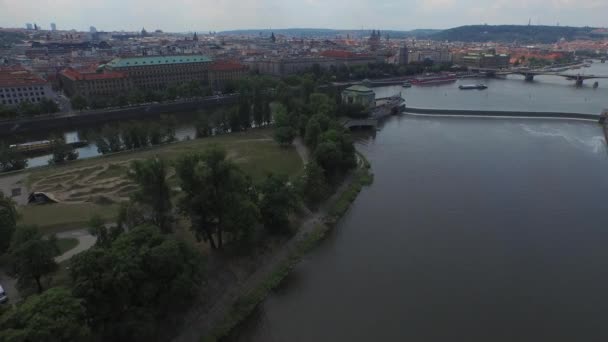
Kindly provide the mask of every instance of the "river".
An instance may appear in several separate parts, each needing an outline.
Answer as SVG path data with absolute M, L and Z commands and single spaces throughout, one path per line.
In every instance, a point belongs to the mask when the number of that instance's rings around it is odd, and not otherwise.
M 565 120 L 481 118 L 453 118 L 404 115 L 386 120 L 375 137 L 360 137 L 356 146 L 371 161 L 375 182 L 362 191 L 346 215 L 325 241 L 296 266 L 283 285 L 266 299 L 251 318 L 228 340 L 239 342 L 408 341 L 424 342 L 604 341 L 608 339 L 607 313 L 608 309 L 608 226 L 603 202 L 608 195 L 608 153 L 601 128 L 595 123 Z M 408 106 L 433 107 L 487 108 L 490 104 L 486 97 L 502 95 L 511 100 L 497 101 L 495 109 L 556 110 L 596 113 L 608 105 L 606 88 L 573 88 L 561 80 L 551 78 L 547 85 L 542 78 L 532 84 L 519 80 L 489 80 L 489 92 L 459 92 L 454 85 L 405 89 Z M 376 91 L 388 94 L 397 88 L 387 87 Z

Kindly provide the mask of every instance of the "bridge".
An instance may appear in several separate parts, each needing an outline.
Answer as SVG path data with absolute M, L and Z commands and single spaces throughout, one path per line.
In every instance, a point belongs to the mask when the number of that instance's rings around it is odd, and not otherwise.
M 513 74 L 522 75 L 526 81 L 533 81 L 535 76 L 542 75 L 546 75 L 563 77 L 575 81 L 576 86 L 582 86 L 584 80 L 593 79 L 608 79 L 608 75 L 578 74 L 574 74 L 555 72 L 543 70 L 528 69 L 517 69 L 513 70 L 503 69 L 481 68 L 470 68 L 471 71 L 483 72 L 490 77 L 511 75 Z

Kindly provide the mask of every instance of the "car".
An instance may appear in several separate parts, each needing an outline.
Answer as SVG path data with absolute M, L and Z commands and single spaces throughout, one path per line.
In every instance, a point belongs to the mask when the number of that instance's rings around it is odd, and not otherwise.
M 0 303 L 6 303 L 8 300 L 8 298 L 1 284 L 0 287 Z

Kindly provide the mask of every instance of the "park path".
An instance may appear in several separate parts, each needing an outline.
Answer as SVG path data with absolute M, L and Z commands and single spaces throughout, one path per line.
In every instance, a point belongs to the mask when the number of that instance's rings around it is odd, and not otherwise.
M 293 143 L 295 147 L 297 152 L 302 160 L 304 165 L 308 163 L 310 158 L 310 154 L 308 149 L 304 144 L 302 138 L 298 136 L 298 137 L 295 138 Z
M 78 230 L 73 230 L 61 232 L 56 234 L 57 238 L 74 238 L 78 240 L 78 245 L 74 248 L 67 251 L 63 254 L 55 257 L 55 261 L 58 263 L 69 259 L 75 255 L 79 253 L 83 252 L 91 248 L 95 245 L 97 238 L 89 233 L 87 229 L 76 229 Z

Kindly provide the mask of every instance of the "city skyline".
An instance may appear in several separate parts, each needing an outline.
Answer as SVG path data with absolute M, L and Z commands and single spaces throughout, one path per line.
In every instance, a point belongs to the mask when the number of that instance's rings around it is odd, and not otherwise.
M 224 0 L 219 2 L 184 0 L 177 0 L 170 2 L 134 0 L 126 2 L 111 0 L 100 3 L 86 3 L 74 0 L 45 1 L 23 0 L 0 0 L 0 22 L 3 27 L 25 27 L 26 23 L 35 23 L 43 29 L 49 29 L 51 23 L 56 23 L 58 30 L 76 29 L 86 31 L 93 25 L 100 30 L 113 31 L 125 30 L 132 31 L 139 30 L 143 27 L 150 31 L 157 29 L 172 32 L 205 31 L 218 31 L 236 29 L 255 29 L 307 27 L 338 29 L 359 29 L 408 30 L 420 28 L 444 29 L 469 24 L 520 24 L 578 26 L 607 27 L 608 22 L 603 14 L 608 11 L 608 2 L 599 0 L 498 0 L 491 3 L 481 3 L 471 0 L 406 0 L 402 1 L 338 0 L 330 3 L 318 0 L 292 1 L 266 0 Z

